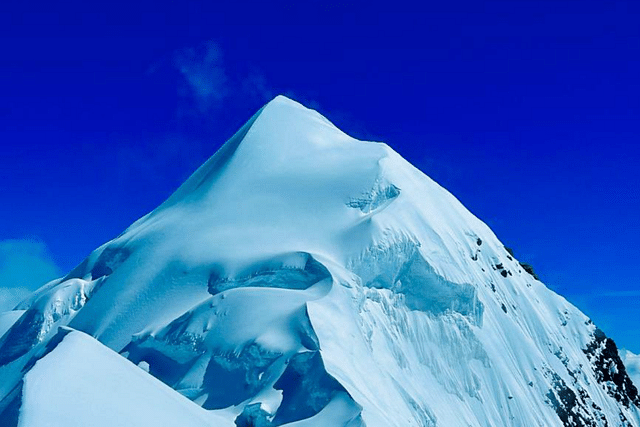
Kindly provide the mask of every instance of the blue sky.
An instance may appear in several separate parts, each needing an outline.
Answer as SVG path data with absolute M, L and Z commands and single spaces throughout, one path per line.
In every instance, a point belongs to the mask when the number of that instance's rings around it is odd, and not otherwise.
M 339 6 L 317 2 L 221 5 L 216 2 L 111 2 L 104 5 L 61 3 L 0 5 L 0 100 L 0 144 L 0 287 L 14 296 L 72 268 L 96 247 L 114 237 L 135 220 L 159 204 L 262 104 L 281 92 L 321 112 L 339 127 L 357 138 L 383 140 L 457 196 L 469 209 L 490 225 L 504 243 L 514 248 L 517 258 L 532 263 L 546 284 L 575 303 L 622 346 L 640 352 L 640 282 L 635 273 L 640 253 L 638 165 L 640 134 L 640 3 L 633 1 L 546 1 L 430 2 L 418 9 L 398 3 L 382 6 L 350 2 Z M 0 295 L 0 307 L 9 300 Z

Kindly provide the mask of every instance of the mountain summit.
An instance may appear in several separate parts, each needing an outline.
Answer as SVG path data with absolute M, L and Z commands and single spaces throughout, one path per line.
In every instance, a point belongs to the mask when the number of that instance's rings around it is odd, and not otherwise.
M 0 314 L 0 426 L 179 426 L 264 427 L 599 426 L 640 427 L 640 400 L 614 345 L 582 312 L 542 284 L 527 266 L 521 265 L 488 228 L 449 193 L 384 144 L 354 140 L 316 112 L 280 95 L 261 109 L 163 204 L 136 222 L 116 238 L 97 249 L 67 276 L 48 283 L 10 312 Z

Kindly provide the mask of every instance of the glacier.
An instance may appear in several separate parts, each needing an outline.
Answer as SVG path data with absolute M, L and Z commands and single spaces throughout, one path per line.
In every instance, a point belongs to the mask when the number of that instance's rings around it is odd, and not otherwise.
M 263 107 L 165 202 L 98 249 L 66 276 L 48 283 L 9 312 L 0 314 L 0 426 L 107 426 L 160 425 L 264 427 L 599 426 L 640 427 L 640 398 L 614 343 L 570 302 L 548 289 L 514 258 L 489 228 L 443 188 L 383 143 L 358 141 L 337 128 L 322 115 L 280 95 Z

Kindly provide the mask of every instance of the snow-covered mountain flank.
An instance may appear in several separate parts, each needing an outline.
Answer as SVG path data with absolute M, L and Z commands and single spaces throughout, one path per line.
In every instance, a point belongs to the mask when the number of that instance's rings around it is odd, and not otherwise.
M 12 311 L 0 315 L 0 426 L 109 426 L 336 427 L 525 426 L 640 426 L 640 399 L 613 342 L 573 305 L 547 288 L 503 246 L 490 229 L 444 189 L 407 162 L 385 144 L 359 141 L 347 136 L 319 114 L 283 97 L 277 97 L 260 110 L 162 205 L 97 250 L 69 274 L 44 286 Z

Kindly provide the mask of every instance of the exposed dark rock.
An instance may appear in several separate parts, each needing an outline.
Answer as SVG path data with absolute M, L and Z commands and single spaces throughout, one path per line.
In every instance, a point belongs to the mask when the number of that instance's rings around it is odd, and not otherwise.
M 552 381 L 552 388 L 547 393 L 548 402 L 553 408 L 565 427 L 598 427 L 592 416 L 582 397 L 578 397 L 576 394 L 557 373 L 551 371 Z
M 627 373 L 624 365 L 618 353 L 617 347 L 613 340 L 607 337 L 602 330 L 596 328 L 593 334 L 593 340 L 588 344 L 587 348 L 583 350 L 591 362 L 599 382 L 604 385 L 609 395 L 628 408 L 632 404 L 640 408 L 640 399 L 637 388 L 632 382 Z
M 520 266 L 528 273 L 537 280 L 540 280 L 533 268 L 530 264 L 519 262 Z M 513 260 L 515 257 L 514 253 L 512 249 L 504 245 L 504 249 L 507 251 L 509 260 Z
M 522 263 L 520 263 L 520 266 L 529 274 L 535 279 L 539 281 L 540 280 L 533 268 L 530 264 Z

